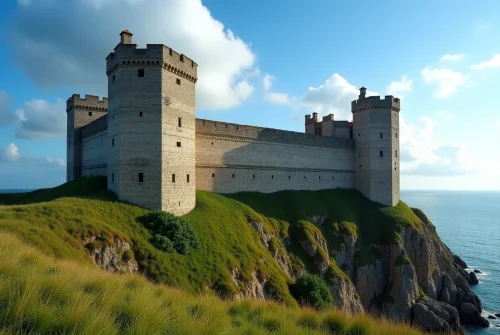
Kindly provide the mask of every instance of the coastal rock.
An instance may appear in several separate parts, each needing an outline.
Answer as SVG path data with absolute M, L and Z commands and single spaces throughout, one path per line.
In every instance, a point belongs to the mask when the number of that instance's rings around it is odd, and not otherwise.
M 355 287 L 350 281 L 342 278 L 336 277 L 327 279 L 327 283 L 333 298 L 335 308 L 336 307 L 351 315 L 364 313 L 364 309 L 362 305 Z
M 239 273 L 238 268 L 233 268 L 231 272 L 233 284 L 241 290 L 233 295 L 233 299 L 239 300 L 245 298 L 264 299 L 268 296 L 265 292 L 265 285 L 269 279 L 264 277 L 255 271 L 252 271 L 250 280 L 244 280 Z
M 456 308 L 448 304 L 430 299 L 425 299 L 414 305 L 412 309 L 411 323 L 425 331 L 440 332 L 444 332 L 446 333 L 452 330 L 456 332 L 463 332 L 459 323 L 459 314 Z
M 466 269 L 467 267 L 467 266 L 466 262 L 461 259 L 458 255 L 453 254 L 453 261 L 463 269 Z
M 500 317 L 500 313 L 496 313 L 494 314 L 496 317 Z
M 474 273 L 481 274 L 483 273 L 479 270 L 475 269 L 474 269 Z
M 488 327 L 489 323 L 487 319 L 481 316 L 480 312 L 477 310 L 473 304 L 467 302 L 463 302 L 460 306 L 459 311 L 460 320 L 462 324 L 468 324 L 477 326 L 482 327 Z
M 470 283 L 474 285 L 479 283 L 479 282 L 475 273 L 474 272 L 470 272 L 469 276 L 470 278 Z
M 93 236 L 82 239 L 83 246 L 87 248 L 94 263 L 105 270 L 117 272 L 133 273 L 138 271 L 138 264 L 133 258 L 133 254 L 129 243 L 115 236 L 109 241 L 100 236 Z
M 496 317 L 492 315 L 488 315 L 488 319 L 496 319 Z

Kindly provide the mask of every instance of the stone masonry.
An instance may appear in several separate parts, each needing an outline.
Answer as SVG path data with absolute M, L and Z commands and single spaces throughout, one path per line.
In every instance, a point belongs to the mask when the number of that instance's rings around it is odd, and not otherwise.
M 67 101 L 68 142 L 67 147 L 67 180 L 71 181 L 82 176 L 107 175 L 108 189 L 116 193 L 118 198 L 147 208 L 165 210 L 177 215 L 182 215 L 192 210 L 196 202 L 196 188 L 221 193 L 231 193 L 244 191 L 273 192 L 284 190 L 315 190 L 337 188 L 355 188 L 368 198 L 388 206 L 395 206 L 399 201 L 399 118 L 400 100 L 391 96 L 381 97 L 366 97 L 366 89 L 361 87 L 359 98 L 352 102 L 353 122 L 335 121 L 333 113 L 318 120 L 317 113 L 305 116 L 305 133 L 197 119 L 195 115 L 195 87 L 197 80 L 197 64 L 188 57 L 160 44 L 148 44 L 144 50 L 132 43 L 132 33 L 126 30 L 120 34 L 122 40 L 106 58 L 109 100 L 87 95 L 84 99 L 75 94 Z

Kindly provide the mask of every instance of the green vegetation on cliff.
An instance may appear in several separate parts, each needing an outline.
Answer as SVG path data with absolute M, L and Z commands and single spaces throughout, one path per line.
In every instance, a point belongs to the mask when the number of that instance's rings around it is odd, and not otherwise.
M 262 286 L 265 296 L 295 309 L 298 305 L 289 289 L 305 270 L 314 275 L 319 274 L 318 264 L 322 265 L 322 276 L 328 285 L 334 277 L 349 281 L 348 277 L 330 255 L 328 251 L 345 247 L 343 236 L 353 236 L 359 249 L 357 256 L 358 263 L 366 264 L 381 256 L 369 245 L 376 244 L 390 244 L 400 240 L 402 228 L 409 225 L 420 231 L 427 228 L 413 210 L 401 202 L 395 208 L 387 208 L 368 200 L 354 190 L 286 191 L 271 194 L 249 193 L 222 195 L 198 190 L 196 209 L 181 218 L 197 237 L 188 254 L 161 251 L 151 243 L 164 246 L 166 251 L 174 251 L 174 246 L 156 237 L 156 231 L 144 225 L 141 219 L 150 215 L 151 211 L 116 200 L 115 195 L 105 190 L 106 178 L 95 177 L 81 179 L 52 189 L 40 190 L 24 194 L 0 195 L 0 223 L 0 229 L 14 234 L 50 256 L 92 265 L 89 253 L 100 246 L 113 245 L 115 238 L 130 243 L 132 249 L 123 254 L 123 260 L 136 260 L 140 271 L 151 281 L 180 289 L 187 294 L 203 294 L 214 290 L 219 297 L 228 298 L 249 294 L 247 285 Z M 256 319 L 248 309 L 238 312 L 226 312 L 233 319 L 230 323 L 252 328 L 254 321 L 272 328 L 273 321 Z M 306 328 L 320 329 L 325 322 L 324 317 L 310 310 L 301 317 Z M 253 308 L 278 305 L 260 305 L 251 302 Z M 95 238 L 90 244 L 84 245 L 83 241 Z

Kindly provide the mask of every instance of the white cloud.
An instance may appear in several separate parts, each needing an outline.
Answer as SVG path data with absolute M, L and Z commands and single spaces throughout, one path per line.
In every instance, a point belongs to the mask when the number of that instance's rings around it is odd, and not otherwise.
M 0 161 L 4 161 L 13 162 L 17 161 L 19 158 L 19 151 L 17 146 L 13 143 L 12 143 L 3 148 L 0 152 Z
M 271 89 L 273 82 L 275 79 L 276 78 L 268 74 L 265 74 L 263 78 L 263 83 L 265 91 L 269 91 Z
M 436 98 L 447 98 L 456 93 L 459 87 L 466 83 L 468 79 L 468 77 L 459 72 L 444 68 L 434 69 L 430 67 L 425 67 L 421 72 L 422 77 L 426 83 L 431 84 L 437 86 L 433 96 Z
M 119 41 L 118 33 L 127 28 L 134 33 L 134 42 L 143 48 L 148 43 L 163 43 L 177 51 L 185 54 L 198 63 L 197 106 L 208 109 L 226 109 L 240 104 L 250 96 L 253 90 L 253 85 L 248 78 L 256 72 L 256 57 L 249 45 L 213 17 L 200 0 L 149 0 L 146 5 L 143 0 L 52 0 L 34 2 L 27 6 L 19 6 L 13 16 L 10 34 L 13 59 L 37 84 L 46 89 L 70 88 L 85 93 L 106 96 L 107 86 L 107 79 L 104 73 L 105 58 L 113 49 Z M 71 16 L 71 24 L 67 23 Z
M 434 119 L 427 117 L 421 117 L 417 124 L 410 124 L 406 123 L 402 112 L 400 115 L 400 132 L 401 136 L 400 140 L 401 154 L 400 158 L 401 170 L 402 174 L 407 174 L 427 176 L 449 176 L 470 174 L 476 172 L 470 160 L 469 161 L 458 146 L 447 143 L 437 143 L 434 137 L 434 133 L 437 123 Z
M 480 70 L 494 68 L 499 68 L 500 66 L 500 54 L 496 54 L 490 59 L 471 66 L 472 69 L 475 70 Z
M 436 113 L 438 117 L 444 120 L 445 121 L 450 121 L 454 116 L 454 114 L 448 111 L 441 110 Z
M 461 60 L 464 56 L 464 54 L 446 54 L 440 58 L 440 61 L 443 62 L 457 62 Z
M 290 105 L 292 104 L 288 94 L 284 93 L 269 92 L 264 95 L 264 99 L 274 104 L 281 105 Z
M 387 94 L 389 95 L 393 95 L 397 97 L 402 98 L 404 95 L 404 93 L 410 92 L 412 88 L 412 80 L 408 79 L 406 75 L 403 75 L 400 81 L 393 81 L 387 88 Z
M 15 131 L 16 137 L 31 140 L 58 138 L 65 138 L 66 134 L 66 115 L 65 111 L 66 105 L 64 101 L 59 98 L 54 104 L 47 101 L 35 99 L 25 103 L 23 107 L 16 111 L 17 119 L 15 123 Z
M 321 116 L 331 114 L 335 114 L 335 118 L 339 120 L 351 119 L 350 108 L 351 101 L 356 100 L 359 94 L 359 90 L 355 86 L 351 84 L 344 78 L 337 73 L 335 73 L 322 84 L 318 87 L 309 87 L 301 100 L 301 103 L 312 112 L 316 112 Z M 375 96 L 380 94 L 375 92 L 367 91 L 367 96 Z
M 67 162 L 63 159 L 56 159 L 49 157 L 21 156 L 18 148 L 13 142 L 8 145 L 0 150 L 0 162 L 4 162 L 20 164 L 25 165 L 32 165 L 42 167 L 51 167 L 49 166 L 65 167 Z

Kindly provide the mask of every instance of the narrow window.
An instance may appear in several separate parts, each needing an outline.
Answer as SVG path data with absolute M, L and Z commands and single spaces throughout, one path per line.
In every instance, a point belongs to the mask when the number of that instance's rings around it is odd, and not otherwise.
M 291 179 L 291 176 L 289 176 L 289 179 Z
M 179 201 L 179 206 L 181 206 L 181 201 Z
M 114 173 L 112 173 L 112 183 L 114 183 Z
M 138 173 L 138 180 L 141 184 L 144 180 L 144 174 L 142 173 Z
M 272 175 L 272 179 L 274 179 L 274 175 Z
M 88 112 L 88 116 L 92 116 L 92 112 Z
M 396 159 L 398 156 L 398 152 L 399 151 L 395 150 L 395 155 Z
M 190 181 L 190 176 L 191 175 L 187 174 L 187 183 L 191 182 Z
M 363 167 L 361 166 L 363 165 L 359 165 L 359 168 Z
M 255 179 L 255 175 L 253 175 L 253 179 Z
M 398 138 L 398 134 L 396 132 L 395 134 L 396 138 Z
M 383 151 L 380 151 L 379 154 L 380 157 L 383 157 Z
M 191 64 L 191 66 L 194 67 L 194 61 L 192 59 Z
M 182 127 L 182 118 L 180 117 L 178 117 L 178 127 Z M 213 142 L 212 143 L 213 145 Z
M 172 174 L 172 182 L 175 183 L 175 174 Z
M 380 138 L 383 138 L 383 133 L 380 133 Z
M 360 135 L 360 133 L 358 133 L 358 138 Z
M 216 177 L 215 176 L 214 172 L 212 175 L 212 178 Z
M 232 174 L 232 178 L 234 179 L 235 178 L 235 174 Z
M 112 119 L 114 119 L 114 113 L 112 116 Z
M 141 112 L 139 114 L 141 118 L 143 116 L 143 112 Z
M 176 84 L 179 85 L 181 84 L 181 80 L 178 78 L 176 78 Z
M 304 179 L 306 179 L 306 176 L 304 176 Z
M 211 143 L 212 147 L 214 144 L 212 141 Z
M 184 56 L 182 53 L 180 56 L 180 61 L 183 62 L 184 62 Z
M 172 50 L 173 49 L 169 48 L 169 55 L 172 56 L 173 55 Z
M 113 75 L 112 77 L 112 81 L 114 84 L 115 80 L 115 75 Z
M 114 146 L 115 142 L 114 137 L 112 140 L 112 146 Z
M 144 69 L 138 69 L 138 77 L 144 77 Z
M 320 175 L 319 177 L 319 181 L 321 179 Z
M 177 142 L 177 147 L 181 147 L 181 142 Z
M 393 169 L 396 170 L 396 167 Z

